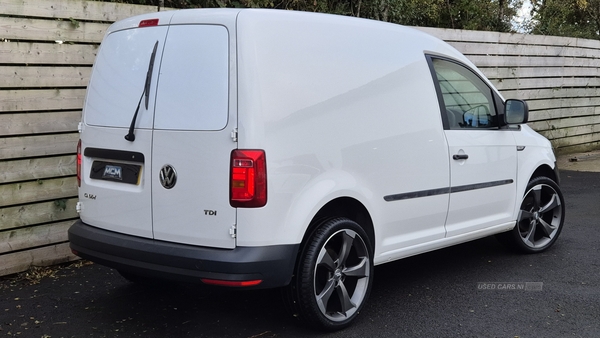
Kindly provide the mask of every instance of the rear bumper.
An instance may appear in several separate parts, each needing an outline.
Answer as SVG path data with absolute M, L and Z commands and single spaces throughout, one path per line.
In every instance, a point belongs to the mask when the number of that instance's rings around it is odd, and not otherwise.
M 144 276 L 188 282 L 198 282 L 203 279 L 234 281 L 263 280 L 260 284 L 251 288 L 269 288 L 287 285 L 291 280 L 299 245 L 284 245 L 257 247 L 237 247 L 233 249 L 219 249 L 186 245 L 143 238 L 122 234 L 93 227 L 79 220 L 70 227 L 68 234 L 71 249 L 80 257 L 117 269 Z

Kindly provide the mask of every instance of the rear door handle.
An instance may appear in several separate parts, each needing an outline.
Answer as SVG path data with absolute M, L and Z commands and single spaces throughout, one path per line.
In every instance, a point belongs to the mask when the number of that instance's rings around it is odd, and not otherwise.
M 454 156 L 453 154 L 453 159 L 456 160 L 464 160 L 468 159 L 468 155 L 466 154 L 455 154 Z

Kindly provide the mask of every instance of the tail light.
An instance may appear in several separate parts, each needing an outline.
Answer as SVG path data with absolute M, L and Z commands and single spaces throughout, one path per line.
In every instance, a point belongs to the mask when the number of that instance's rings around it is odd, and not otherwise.
M 235 150 L 231 152 L 230 203 L 232 207 L 244 207 L 251 208 L 264 206 L 267 202 L 267 186 L 266 163 L 265 151 L 261 150 Z
M 81 141 L 80 139 L 77 145 L 77 179 L 78 187 L 82 186 L 81 185 L 81 167 L 82 163 L 81 146 Z

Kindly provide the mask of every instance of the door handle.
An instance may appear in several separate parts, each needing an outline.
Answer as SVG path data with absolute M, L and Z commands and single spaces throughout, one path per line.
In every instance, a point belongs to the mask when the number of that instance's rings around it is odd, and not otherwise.
M 455 154 L 454 156 L 453 154 L 453 159 L 456 160 L 464 160 L 468 159 L 468 155 L 466 154 Z

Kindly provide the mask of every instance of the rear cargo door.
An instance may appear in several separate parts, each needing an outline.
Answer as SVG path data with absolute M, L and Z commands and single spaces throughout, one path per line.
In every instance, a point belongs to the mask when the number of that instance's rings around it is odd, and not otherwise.
M 118 232 L 152 239 L 151 190 L 152 131 L 154 102 L 160 60 L 168 28 L 167 26 L 138 27 L 138 22 L 130 22 L 126 28 L 113 31 L 105 37 L 96 59 L 87 93 L 83 116 L 84 124 L 81 136 L 82 148 L 82 179 L 79 197 L 82 204 L 81 219 L 92 226 Z M 134 125 L 135 143 L 124 139 L 133 121 Z M 168 22 L 170 15 L 162 12 L 159 16 L 163 22 Z M 135 122 L 133 116 L 139 101 L 140 105 Z
M 223 248 L 235 248 L 234 226 L 236 213 L 229 203 L 229 166 L 231 151 L 238 146 L 231 134 L 237 123 L 231 99 L 230 86 L 233 81 L 231 71 L 232 54 L 228 29 L 222 25 L 187 24 L 171 26 L 166 39 L 158 82 L 153 136 L 152 177 L 153 196 L 152 201 L 154 239 L 196 245 Z

